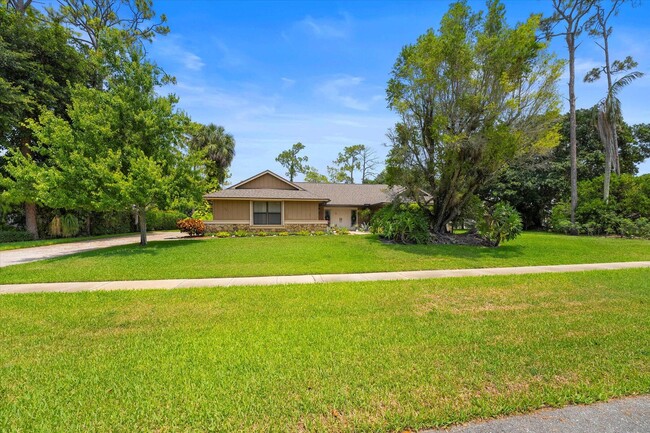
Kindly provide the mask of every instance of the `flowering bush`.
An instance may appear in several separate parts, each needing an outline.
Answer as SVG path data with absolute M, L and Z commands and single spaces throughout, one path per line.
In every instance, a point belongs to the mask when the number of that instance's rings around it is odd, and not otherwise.
M 198 219 L 190 218 L 187 218 L 177 221 L 177 226 L 180 231 L 187 233 L 191 236 L 202 236 L 205 232 L 205 225 L 203 221 Z

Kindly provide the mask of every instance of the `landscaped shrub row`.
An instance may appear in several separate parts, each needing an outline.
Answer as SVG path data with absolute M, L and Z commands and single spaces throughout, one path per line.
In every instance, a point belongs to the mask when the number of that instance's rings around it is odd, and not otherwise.
M 27 241 L 34 240 L 31 234 L 25 231 L 4 230 L 0 230 L 0 243 Z
M 221 238 L 236 237 L 268 237 L 279 236 L 283 237 L 288 236 L 313 236 L 336 235 L 349 235 L 349 229 L 345 228 L 331 228 L 324 231 L 312 231 L 304 230 L 293 232 L 284 231 L 276 232 L 254 231 L 238 230 L 233 232 L 221 231 L 214 234 L 213 237 Z
M 425 244 L 435 242 L 438 234 L 430 232 L 428 216 L 425 209 L 414 203 L 409 204 L 393 204 L 378 211 L 372 218 L 370 227 L 372 232 L 392 241 L 407 244 Z M 501 242 L 514 239 L 521 233 L 522 229 L 521 217 L 515 208 L 506 203 L 498 203 L 492 207 L 481 204 L 479 210 L 482 214 L 476 215 L 475 233 L 472 233 L 472 238 L 466 237 L 474 244 L 489 246 L 498 246 Z

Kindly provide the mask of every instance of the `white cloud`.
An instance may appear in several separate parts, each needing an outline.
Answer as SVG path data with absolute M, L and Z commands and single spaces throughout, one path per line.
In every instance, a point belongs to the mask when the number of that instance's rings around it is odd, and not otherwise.
M 292 87 L 295 85 L 296 81 L 296 80 L 285 77 L 282 77 L 281 79 L 282 83 L 282 87 L 283 89 L 287 89 Z
M 170 35 L 166 37 L 159 39 L 153 47 L 157 54 L 173 62 L 182 66 L 186 69 L 193 71 L 201 71 L 205 65 L 201 57 L 187 49 L 183 46 L 182 37 L 178 35 Z
M 338 18 L 315 18 L 309 15 L 297 23 L 297 26 L 307 32 L 319 38 L 328 39 L 342 39 L 346 38 L 351 34 L 352 28 L 352 20 L 349 14 L 344 13 Z
M 370 98 L 364 101 L 356 97 L 351 94 L 363 83 L 364 78 L 356 76 L 343 75 L 332 79 L 327 80 L 318 86 L 316 89 L 317 94 L 321 95 L 332 101 L 337 103 L 347 108 L 362 111 L 367 111 L 370 107 L 371 103 L 375 98 Z
M 213 39 L 213 44 L 217 51 L 220 55 L 218 62 L 221 67 L 232 68 L 238 67 L 248 63 L 248 58 L 242 53 L 234 49 L 226 44 L 226 43 L 219 39 Z
M 186 68 L 194 71 L 198 71 L 202 69 L 205 65 L 205 64 L 200 57 L 190 52 L 186 52 L 183 56 L 183 63 Z
M 273 95 L 265 95 L 246 88 L 246 85 L 232 86 L 233 90 L 226 90 L 212 85 L 193 85 L 187 84 L 179 79 L 178 84 L 165 90 L 174 91 L 180 98 L 180 106 L 193 116 L 195 120 L 205 123 L 212 122 L 224 124 L 221 119 L 229 118 L 239 121 L 262 115 L 269 115 L 275 113 L 277 97 Z

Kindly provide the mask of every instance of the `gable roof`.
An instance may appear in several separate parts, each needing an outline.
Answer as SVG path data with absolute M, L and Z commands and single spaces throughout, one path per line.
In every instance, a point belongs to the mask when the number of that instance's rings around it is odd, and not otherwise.
M 296 190 L 303 190 L 300 187 L 286 179 L 269 170 L 265 170 L 265 171 L 253 176 L 238 183 L 226 189 L 237 189 L 253 181 L 266 175 L 269 175 L 275 178 L 291 187 Z
M 262 199 L 285 200 L 298 200 L 328 202 L 328 198 L 323 196 L 318 196 L 312 192 L 308 191 L 294 183 L 287 180 L 269 170 L 266 170 L 258 174 L 242 181 L 226 189 L 213 192 L 203 196 L 207 199 Z M 244 186 L 262 177 L 268 175 L 275 178 L 292 189 L 266 188 L 241 188 Z
M 323 183 L 291 182 L 274 173 L 269 169 L 225 189 L 204 195 L 205 199 L 262 200 L 266 199 L 277 200 L 290 200 L 326 202 L 331 206 L 344 206 L 359 207 L 384 204 L 392 202 L 396 196 L 403 192 L 404 188 L 399 186 L 391 187 L 381 184 L 343 184 Z M 270 175 L 292 188 L 291 189 L 269 188 L 241 188 L 246 185 L 266 175 Z

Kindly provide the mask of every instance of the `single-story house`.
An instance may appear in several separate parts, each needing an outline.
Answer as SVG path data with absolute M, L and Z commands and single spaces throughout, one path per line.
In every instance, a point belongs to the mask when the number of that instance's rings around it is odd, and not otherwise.
M 272 172 L 267 170 L 226 189 L 208 194 L 203 197 L 212 204 L 213 221 L 206 221 L 208 231 L 258 230 L 273 231 L 322 230 L 329 226 L 334 226 L 351 228 L 357 226 L 359 209 L 375 210 L 391 202 L 403 189 L 385 185 L 371 184 L 344 184 L 292 182 Z

